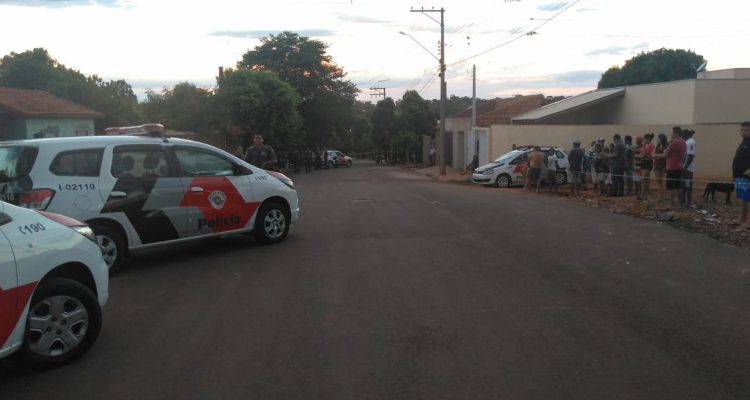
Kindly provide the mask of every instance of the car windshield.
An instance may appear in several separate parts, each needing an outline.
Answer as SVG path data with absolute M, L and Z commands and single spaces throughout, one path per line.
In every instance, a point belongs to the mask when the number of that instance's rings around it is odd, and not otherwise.
M 33 147 L 15 146 L 0 147 L 0 183 L 12 182 L 24 177 L 30 172 L 36 158 L 37 153 L 37 149 Z
M 504 154 L 498 158 L 492 161 L 495 163 L 503 163 L 507 162 L 512 159 L 518 155 L 523 153 L 523 151 L 515 150 L 509 152 Z

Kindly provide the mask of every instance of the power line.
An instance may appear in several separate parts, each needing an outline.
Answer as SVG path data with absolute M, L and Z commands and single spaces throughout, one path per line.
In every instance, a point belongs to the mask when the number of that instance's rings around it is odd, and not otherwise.
M 512 43 L 526 36 L 535 35 L 537 30 L 552 21 L 560 15 L 581 1 L 579 0 L 575 0 L 569 5 L 562 9 L 551 17 L 532 29 L 504 42 L 485 50 L 466 58 L 448 65 L 451 66 L 462 63 L 469 60 L 483 55 Z

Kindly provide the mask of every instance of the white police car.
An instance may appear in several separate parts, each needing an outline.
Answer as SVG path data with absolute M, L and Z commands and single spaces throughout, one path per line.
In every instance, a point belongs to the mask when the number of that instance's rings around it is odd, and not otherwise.
M 193 141 L 163 137 L 164 127 L 158 124 L 148 124 L 136 127 L 108 128 L 106 136 L 35 139 L 0 143 L 0 199 L 21 206 L 61 213 L 88 223 L 94 231 L 106 262 L 111 267 L 118 266 L 129 251 L 201 238 L 252 231 L 262 243 L 278 243 L 286 238 L 291 223 L 299 218 L 299 201 L 291 180 L 282 174 L 257 168 L 226 152 L 209 145 Z
M 492 185 L 502 188 L 506 188 L 512 185 L 522 185 L 527 167 L 528 155 L 534 150 L 529 146 L 524 146 L 506 153 L 489 163 L 478 167 L 473 171 L 472 178 L 472 182 L 483 185 Z M 559 170 L 554 174 L 558 185 L 563 185 L 567 180 L 567 169 L 569 165 L 567 154 L 564 149 L 558 147 L 554 147 L 555 154 L 558 158 L 558 164 Z M 548 173 L 546 165 L 542 169 L 541 177 L 545 182 L 547 179 Z M 542 152 L 546 153 L 550 150 L 550 146 L 540 146 Z
M 93 233 L 89 227 L 69 217 L 13 206 L 0 200 L 0 359 L 19 350 L 25 361 L 46 366 L 53 366 L 71 361 L 86 352 L 97 338 L 101 324 L 101 307 L 106 303 L 108 296 L 108 269 L 95 242 Z

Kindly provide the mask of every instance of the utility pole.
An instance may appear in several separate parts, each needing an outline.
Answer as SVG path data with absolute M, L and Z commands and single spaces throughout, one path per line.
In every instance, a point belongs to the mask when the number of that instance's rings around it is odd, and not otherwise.
M 474 135 L 474 142 L 472 145 L 474 150 L 474 154 L 478 156 L 478 152 L 477 145 L 478 139 L 476 129 L 475 130 L 476 124 L 476 66 L 474 63 L 472 73 L 473 82 L 472 101 L 472 115 L 471 130 Z
M 382 96 L 384 100 L 386 97 L 386 88 L 384 87 L 370 87 L 370 91 L 374 91 L 370 93 L 371 96 L 376 97 Z
M 410 12 L 420 12 L 437 22 L 439 22 L 427 14 L 428 13 L 440 12 L 440 19 L 439 23 L 441 28 L 439 69 L 440 67 L 441 88 L 440 111 L 440 123 L 438 155 L 439 173 L 441 175 L 446 175 L 445 148 L 445 134 L 446 102 L 445 61 L 444 30 L 444 15 L 445 9 L 441 7 L 439 10 L 433 9 L 426 9 L 422 8 L 417 10 L 412 9 Z

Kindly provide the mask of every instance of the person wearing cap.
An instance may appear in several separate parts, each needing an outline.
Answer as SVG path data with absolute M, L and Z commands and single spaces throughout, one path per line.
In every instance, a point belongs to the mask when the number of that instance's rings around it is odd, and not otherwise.
M 581 145 L 580 140 L 573 140 L 573 147 L 568 154 L 571 188 L 570 197 L 577 197 L 580 193 L 581 177 L 582 169 L 584 162 L 585 154 L 583 150 L 580 146 Z

